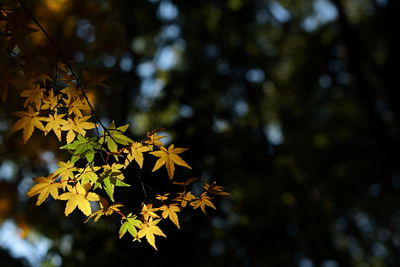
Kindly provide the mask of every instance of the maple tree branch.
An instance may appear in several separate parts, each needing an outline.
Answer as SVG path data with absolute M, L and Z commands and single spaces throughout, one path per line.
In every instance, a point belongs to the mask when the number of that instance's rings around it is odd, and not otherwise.
M 58 54 L 63 60 L 69 69 L 76 82 L 76 86 L 81 90 L 82 94 L 89 106 L 91 110 L 92 115 L 95 121 L 97 121 L 104 130 L 110 137 L 114 142 L 116 142 L 115 141 L 110 133 L 103 123 L 101 121 L 97 115 L 94 110 L 94 108 L 89 100 L 88 96 L 78 78 L 71 64 L 69 63 L 67 58 L 54 40 L 47 32 L 41 24 L 32 13 L 21 0 L 16 0 L 19 4 L 34 22 L 39 28 L 40 30 L 50 42 L 51 44 L 56 50 Z M 96 126 L 97 132 L 98 130 Z
M 128 218 L 120 211 L 115 210 L 113 211 L 120 215 L 123 219 Z

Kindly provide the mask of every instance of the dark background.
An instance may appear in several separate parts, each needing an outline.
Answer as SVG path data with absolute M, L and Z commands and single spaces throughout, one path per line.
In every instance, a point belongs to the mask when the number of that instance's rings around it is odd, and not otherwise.
M 302 267 L 373 266 L 400 266 L 400 213 L 399 128 L 400 124 L 399 85 L 399 35 L 400 2 L 396 0 L 316 0 L 312 1 L 232 0 L 173 1 L 45 0 L 29 2 L 28 6 L 78 70 L 89 70 L 108 75 L 107 86 L 96 89 L 96 112 L 104 122 L 130 123 L 131 135 L 139 139 L 152 129 L 165 128 L 171 141 L 180 147 L 190 147 L 183 157 L 193 168 L 191 175 L 229 187 L 230 197 L 216 199 L 217 211 L 209 210 L 208 215 L 189 211 L 181 215 L 181 231 L 170 225 L 162 227 L 168 238 L 156 237 L 158 252 L 144 242 L 134 244 L 128 237 L 118 240 L 119 218 L 113 217 L 86 224 L 79 212 L 64 218 L 62 201 L 48 201 L 38 208 L 24 196 L 34 176 L 46 175 L 60 156 L 54 136 L 44 138 L 37 133 L 25 147 L 19 134 L 9 135 L 8 128 L 15 119 L 8 111 L 20 109 L 9 101 L 1 104 L 0 218 L 3 222 L 0 240 L 0 266 L 38 265 L 40 261 L 45 266 L 123 266 L 131 265 L 154 266 L 298 266 Z M 32 248 L 23 255 L 13 252 L 18 241 Z M 13 225 L 26 233 L 26 239 L 6 233 Z M 41 253 L 35 252 L 43 238 L 51 243 Z M 130 199 L 132 191 L 121 189 L 118 193 L 122 199 Z M 39 33 L 35 33 L 36 43 L 48 42 Z M 152 165 L 145 162 L 145 173 Z

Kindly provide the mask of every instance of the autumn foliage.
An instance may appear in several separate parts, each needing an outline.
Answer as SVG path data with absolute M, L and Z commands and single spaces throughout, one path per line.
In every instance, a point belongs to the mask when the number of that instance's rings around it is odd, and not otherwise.
M 203 192 L 195 194 L 188 189 L 191 183 L 199 182 L 197 178 L 175 179 L 175 167 L 190 169 L 192 168 L 181 156 L 188 149 L 177 147 L 173 144 L 166 146 L 163 142 L 163 136 L 156 130 L 150 132 L 141 140 L 135 140 L 130 137 L 128 129 L 129 125 L 117 125 L 113 122 L 106 126 L 97 118 L 90 90 L 103 83 L 106 77 L 83 71 L 79 74 L 58 48 L 51 38 L 22 2 L 16 1 L 0 7 L 1 41 L 10 58 L 10 67 L 8 71 L 2 72 L 1 97 L 6 102 L 9 92 L 18 92 L 23 100 L 22 110 L 15 113 L 17 119 L 10 132 L 22 132 L 22 139 L 25 144 L 38 132 L 46 136 L 54 135 L 59 142 L 60 148 L 68 153 L 69 157 L 58 162 L 58 168 L 47 176 L 34 178 L 35 183 L 26 194 L 30 197 L 38 196 L 36 205 L 41 205 L 49 196 L 56 200 L 65 201 L 65 216 L 78 210 L 88 217 L 86 222 L 92 219 L 96 223 L 102 216 L 119 215 L 122 221 L 119 231 L 119 238 L 129 234 L 134 241 L 144 239 L 157 250 L 155 236 L 167 237 L 160 227 L 164 221 L 169 221 L 180 229 L 179 214 L 184 208 L 200 209 L 205 215 L 207 208 L 216 209 L 212 199 L 217 195 L 222 196 L 228 195 L 222 186 L 207 183 L 203 184 Z M 152 172 L 160 171 L 165 173 L 165 177 L 177 190 L 161 194 L 154 194 L 147 197 L 138 210 L 129 210 L 124 203 L 118 202 L 118 187 L 132 187 L 123 174 L 129 168 L 142 169 L 145 160 L 152 157 L 156 160 Z M 32 47 L 30 36 L 34 32 L 39 33 L 48 38 L 49 44 L 45 47 Z M 54 58 L 42 58 L 40 53 L 41 49 L 54 50 Z M 134 194 L 139 188 L 132 188 Z M 37 58 L 36 65 L 31 62 Z

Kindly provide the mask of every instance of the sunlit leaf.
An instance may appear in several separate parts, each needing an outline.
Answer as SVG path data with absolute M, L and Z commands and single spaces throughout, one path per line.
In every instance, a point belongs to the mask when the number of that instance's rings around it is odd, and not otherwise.
M 179 206 L 175 204 L 170 204 L 172 205 L 164 205 L 159 208 L 162 212 L 162 215 L 161 215 L 164 219 L 169 218 L 180 230 L 180 227 L 177 212 L 180 212 L 180 210 Z
M 153 218 L 150 218 L 149 221 L 143 222 L 140 226 L 140 231 L 138 232 L 138 236 L 139 238 L 146 237 L 146 239 L 150 245 L 154 247 L 157 251 L 157 248 L 155 242 L 155 235 L 166 237 L 166 236 L 162 231 L 157 225 L 160 221 L 160 219 L 156 220 L 153 220 Z
M 15 123 L 11 129 L 11 133 L 15 131 L 23 129 L 23 140 L 25 144 L 29 139 L 34 131 L 35 127 L 45 132 L 45 128 L 41 121 L 43 121 L 45 117 L 39 117 L 39 112 L 34 112 L 34 110 L 30 107 L 29 106 L 28 111 L 20 111 L 14 114 L 21 118 Z
M 99 201 L 100 199 L 98 195 L 94 193 L 88 191 L 90 187 L 90 183 L 83 186 L 79 182 L 74 185 L 76 186 L 67 185 L 68 192 L 61 194 L 58 199 L 63 200 L 67 200 L 65 211 L 65 215 L 67 216 L 74 211 L 77 206 L 79 210 L 87 216 L 88 216 L 92 213 L 90 203 L 89 201 Z
M 62 186 L 60 183 L 56 182 L 54 176 L 49 175 L 51 176 L 45 177 L 39 177 L 32 179 L 34 180 L 36 184 L 30 188 L 31 189 L 27 192 L 27 196 L 31 197 L 35 195 L 39 194 L 36 204 L 36 205 L 40 205 L 46 200 L 50 193 L 50 195 L 55 199 L 59 198 L 58 197 L 58 191 Z
M 155 164 L 154 168 L 152 170 L 153 172 L 157 170 L 162 166 L 165 165 L 167 169 L 169 178 L 172 179 L 174 174 L 175 168 L 175 164 L 191 169 L 191 167 L 179 156 L 177 155 L 187 150 L 186 148 L 174 148 L 174 147 L 173 143 L 168 147 L 168 151 L 165 147 L 160 147 L 160 150 L 151 152 L 149 153 L 159 158 Z

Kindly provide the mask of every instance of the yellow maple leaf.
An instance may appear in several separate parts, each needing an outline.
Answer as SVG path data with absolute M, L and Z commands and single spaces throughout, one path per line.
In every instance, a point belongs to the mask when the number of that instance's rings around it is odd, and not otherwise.
M 43 101 L 41 109 L 44 110 L 48 109 L 52 110 L 58 105 L 61 98 L 61 95 L 54 95 L 54 92 L 51 88 L 48 95 L 43 97 Z
M 111 165 L 103 165 L 102 167 L 104 171 L 104 173 L 108 173 L 110 174 L 112 173 L 114 177 L 119 178 L 117 179 L 124 180 L 125 178 L 125 177 L 121 170 L 124 166 L 123 164 L 114 163 Z
M 157 250 L 157 248 L 155 242 L 155 235 L 166 237 L 166 236 L 162 231 L 157 225 L 161 219 L 155 220 L 152 219 L 154 218 L 150 218 L 149 221 L 147 221 L 143 223 L 139 226 L 141 228 L 139 232 L 138 233 L 138 238 L 146 237 L 147 242 Z
M 39 194 L 36 204 L 38 206 L 42 204 L 47 198 L 49 194 L 55 199 L 59 198 L 58 197 L 58 189 L 62 187 L 63 186 L 59 183 L 55 182 L 54 183 L 55 177 L 51 175 L 47 177 L 38 177 L 33 179 L 36 183 L 37 184 L 33 185 L 27 193 L 27 196 L 31 197 L 35 195 Z
M 56 164 L 60 167 L 52 174 L 57 177 L 61 177 L 61 181 L 63 186 L 63 188 L 65 188 L 69 179 L 73 179 L 75 175 L 73 172 L 78 170 L 71 161 L 68 161 L 66 162 L 61 161 Z
M 175 164 L 191 169 L 191 167 L 179 156 L 177 155 L 187 150 L 186 148 L 174 148 L 174 147 L 173 143 L 168 147 L 168 151 L 165 147 L 160 147 L 160 150 L 151 152 L 149 153 L 159 158 L 155 164 L 154 169 L 153 167 L 152 172 L 158 170 L 161 166 L 165 165 L 167 169 L 169 178 L 172 179 L 174 174 L 175 168 Z
M 25 90 L 20 93 L 20 96 L 25 97 L 27 98 L 24 103 L 24 107 L 27 107 L 31 102 L 37 110 L 38 109 L 39 109 L 41 105 L 42 102 L 44 89 L 39 86 L 41 85 L 35 84 L 34 86 L 29 89 Z
M 206 214 L 205 207 L 208 206 L 214 209 L 216 209 L 216 208 L 212 202 L 211 203 L 211 199 L 209 196 L 208 197 L 206 192 L 203 192 L 199 198 L 195 201 L 190 203 L 191 206 L 193 206 L 193 209 L 196 209 L 200 207 L 204 214 Z
M 157 132 L 158 130 L 155 131 L 154 131 L 147 133 L 147 139 L 149 139 L 145 141 L 146 145 L 147 143 L 151 149 L 153 149 L 153 145 L 158 146 L 164 146 L 164 143 L 159 140 L 167 136 L 157 136 Z
M 76 206 L 80 210 L 87 216 L 88 216 L 92 213 L 90 203 L 89 201 L 100 201 L 99 197 L 96 193 L 88 192 L 89 188 L 90 188 L 90 184 L 85 184 L 83 187 L 79 182 L 75 184 L 75 187 L 67 185 L 68 192 L 61 194 L 57 199 L 63 200 L 67 200 L 65 211 L 65 215 L 68 216 L 71 212 L 75 210 Z
M 88 130 L 92 129 L 96 127 L 96 124 L 91 122 L 87 122 L 87 120 L 92 117 L 91 116 L 87 116 L 81 117 L 76 116 L 73 120 L 69 117 L 68 120 L 66 124 L 62 126 L 61 130 L 66 131 L 68 131 L 67 136 L 67 143 L 71 143 L 75 138 L 76 134 L 74 133 L 76 132 L 84 136 L 86 135 L 86 130 Z
M 68 83 L 70 82 L 69 78 L 71 77 L 67 76 L 63 78 L 65 79 L 61 79 L 61 81 L 62 81 L 68 84 L 66 88 L 63 88 L 60 92 L 65 94 L 69 97 L 73 96 L 74 97 L 82 96 L 81 95 L 82 93 L 80 88 L 76 87 L 77 86 L 73 83 L 69 84 Z M 66 102 L 70 100 L 64 99 L 64 102 Z M 68 106 L 68 102 L 66 105 Z
M 19 130 L 23 129 L 23 140 L 25 144 L 29 139 L 34 131 L 35 127 L 43 131 L 45 131 L 45 127 L 43 125 L 41 121 L 45 120 L 44 119 L 43 117 L 39 117 L 39 112 L 34 112 L 34 110 L 30 107 L 29 106 L 28 111 L 20 111 L 15 113 L 16 116 L 21 117 L 13 126 L 11 129 L 11 133 L 16 131 Z
M 180 192 L 176 195 L 178 196 L 172 201 L 180 202 L 180 206 L 182 207 L 186 207 L 188 203 L 189 203 L 195 199 L 197 198 L 190 192 Z
M 115 212 L 120 212 L 120 210 L 119 208 L 125 206 L 119 203 L 115 203 L 111 205 L 108 204 L 104 198 L 100 197 L 100 209 L 90 215 L 85 222 L 85 223 L 89 221 L 91 218 L 95 217 L 93 222 L 97 222 L 102 216 L 107 216 L 111 215 Z
M 51 131 L 53 131 L 56 135 L 59 141 L 61 141 L 61 129 L 63 125 L 67 124 L 67 121 L 63 119 L 62 119 L 65 115 L 66 114 L 61 114 L 59 115 L 56 113 L 53 115 L 50 114 L 49 117 L 45 118 L 44 117 L 44 121 L 48 122 L 45 127 L 45 135 L 46 135 Z
M 142 168 L 144 159 L 143 154 L 143 152 L 146 152 L 151 150 L 148 146 L 144 146 L 144 145 L 138 142 L 134 142 L 130 144 L 130 146 L 124 149 L 124 152 L 128 154 L 125 161 L 125 166 L 129 165 L 133 160 L 135 160 L 139 166 L 141 168 Z
M 152 204 L 143 204 L 141 213 L 140 213 L 145 221 L 149 220 L 149 218 L 159 218 L 159 217 L 155 212 L 159 210 L 158 208 L 153 208 Z
M 72 95 L 68 95 L 70 96 L 66 99 L 64 99 L 65 105 L 67 106 L 68 110 L 68 115 L 72 114 L 73 112 L 76 116 L 80 117 L 84 117 L 83 116 L 82 112 L 86 112 L 90 111 L 90 107 L 84 98 L 83 100 L 78 96 Z
M 142 211 L 140 213 L 143 217 L 144 220 L 147 221 L 150 219 L 148 218 L 161 218 L 154 212 L 158 211 L 158 208 L 153 208 L 153 204 L 147 204 L 147 205 L 143 203 Z
M 177 212 L 180 212 L 180 209 L 178 205 L 174 204 L 169 204 L 171 205 L 164 205 L 159 208 L 159 209 L 163 211 L 162 213 L 162 217 L 165 219 L 168 217 L 177 227 L 179 230 L 180 228 Z
M 169 195 L 171 194 L 169 193 L 165 193 L 167 194 L 159 195 L 161 194 L 157 194 L 156 193 L 155 198 L 161 201 L 167 200 Z

